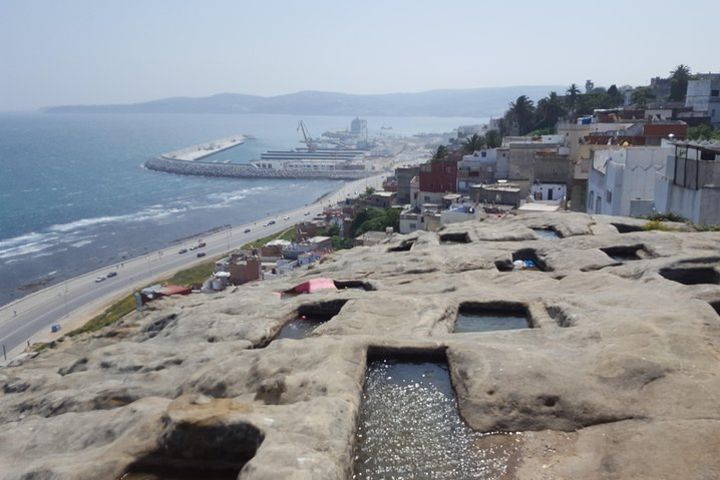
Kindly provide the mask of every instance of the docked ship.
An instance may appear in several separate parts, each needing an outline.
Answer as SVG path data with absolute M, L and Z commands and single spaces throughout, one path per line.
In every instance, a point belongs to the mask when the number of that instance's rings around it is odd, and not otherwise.
M 364 126 L 359 135 L 355 134 L 353 128 L 346 135 L 330 135 L 337 132 L 327 132 L 322 136 L 328 139 L 320 143 L 312 137 L 303 121 L 299 121 L 298 130 L 302 134 L 305 147 L 288 150 L 271 150 L 261 154 L 260 160 L 250 162 L 255 168 L 279 171 L 312 171 L 323 172 L 346 171 L 363 171 L 367 169 L 364 159 L 370 151 L 371 146 L 367 141 L 367 128 L 364 120 L 355 119 L 350 127 L 356 127 L 358 121 Z

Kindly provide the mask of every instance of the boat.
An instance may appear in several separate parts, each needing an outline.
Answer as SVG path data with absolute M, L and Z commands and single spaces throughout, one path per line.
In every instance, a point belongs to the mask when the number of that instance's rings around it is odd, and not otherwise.
M 340 170 L 346 171 L 350 170 L 357 171 L 367 170 L 363 158 L 371 151 L 368 142 L 351 134 L 335 135 L 339 132 L 327 132 L 323 135 L 328 140 L 317 140 L 311 136 L 305 124 L 301 119 L 296 130 L 302 133 L 302 142 L 306 146 L 287 150 L 270 150 L 261 154 L 260 159 L 249 163 L 257 168 L 278 171 L 295 171 L 332 172 Z M 356 118 L 353 122 L 364 122 Z M 352 143 L 348 138 L 353 139 Z

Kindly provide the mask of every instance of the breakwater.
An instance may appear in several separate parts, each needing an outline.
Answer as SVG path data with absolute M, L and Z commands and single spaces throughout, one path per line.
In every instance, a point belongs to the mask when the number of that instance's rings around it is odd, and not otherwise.
M 310 179 L 327 179 L 350 180 L 360 179 L 379 173 L 372 170 L 345 170 L 325 171 L 281 170 L 267 169 L 248 164 L 218 163 L 178 160 L 161 157 L 154 157 L 145 162 L 145 167 L 151 170 L 184 175 L 192 175 L 216 177 L 245 178 Z
M 235 147 L 244 143 L 248 136 L 240 134 L 233 136 L 204 143 L 188 147 L 178 150 L 162 154 L 162 158 L 188 161 L 195 161 Z

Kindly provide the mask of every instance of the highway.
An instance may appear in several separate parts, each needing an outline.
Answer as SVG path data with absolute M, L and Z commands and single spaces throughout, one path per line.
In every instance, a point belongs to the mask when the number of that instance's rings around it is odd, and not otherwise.
M 207 244 L 204 248 L 182 254 L 177 253 L 180 249 L 197 243 L 198 239 L 193 239 L 73 278 L 31 294 L 0 307 L 0 346 L 7 354 L 8 360 L 21 353 L 27 341 L 54 338 L 66 332 L 63 325 L 89 319 L 114 301 L 156 280 L 170 276 L 177 271 L 225 254 L 251 241 L 282 231 L 295 224 L 321 213 L 324 207 L 360 193 L 369 186 L 377 189 L 381 187 L 384 174 L 348 183 L 312 204 L 287 212 L 216 232 L 200 237 Z M 63 326 L 60 333 L 50 336 L 50 326 L 54 322 Z M 116 271 L 117 275 L 96 284 L 95 279 L 110 272 Z M 197 252 L 205 252 L 207 256 L 203 258 L 196 258 Z M 275 225 L 265 226 L 269 220 L 275 220 Z M 249 227 L 250 233 L 244 233 Z

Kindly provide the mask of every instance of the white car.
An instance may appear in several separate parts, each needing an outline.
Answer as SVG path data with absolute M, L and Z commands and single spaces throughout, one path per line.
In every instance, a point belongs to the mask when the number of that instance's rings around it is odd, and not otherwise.
M 105 281 L 106 278 L 103 276 L 99 276 L 95 278 L 95 283 L 99 283 Z
M 290 216 L 285 216 L 284 215 L 283 220 L 287 220 L 286 221 L 290 219 Z

